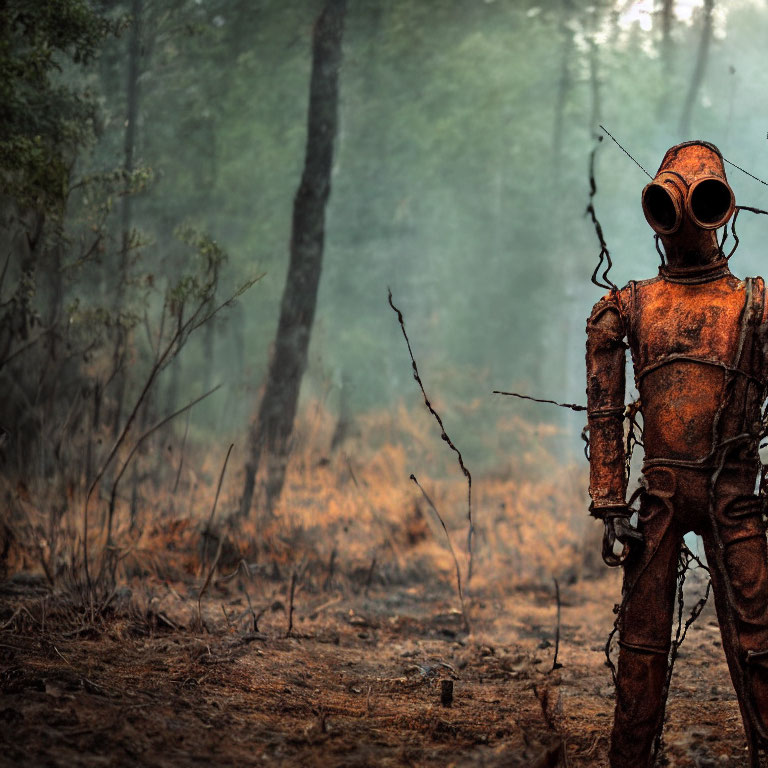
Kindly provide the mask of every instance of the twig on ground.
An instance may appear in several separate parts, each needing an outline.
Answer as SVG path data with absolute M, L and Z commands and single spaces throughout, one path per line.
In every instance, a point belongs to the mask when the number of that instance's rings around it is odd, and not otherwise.
M 375 567 L 377 561 L 375 552 L 374 552 L 369 570 L 367 575 L 366 582 L 364 590 L 364 596 L 367 597 L 371 585 Z
M 197 605 L 198 609 L 198 626 L 200 630 L 205 629 L 205 626 L 202 620 L 201 605 L 202 598 L 206 590 L 210 583 L 213 574 L 218 564 L 223 547 L 223 536 L 220 536 L 216 553 L 213 561 L 203 584 L 198 595 Z
M 463 596 L 460 567 L 451 539 L 444 521 L 432 500 L 420 484 L 415 475 L 411 473 L 410 478 L 420 490 L 424 498 L 437 517 L 445 533 L 448 547 L 454 561 L 456 576 L 457 590 L 460 603 L 463 620 L 467 632 L 471 631 Z
M 555 637 L 555 648 L 551 672 L 561 668 L 563 665 L 558 662 L 558 658 L 560 639 L 561 617 L 561 602 L 559 585 L 557 580 L 555 577 L 554 580 L 557 610 L 557 615 Z
M 179 464 L 172 493 L 176 494 L 179 484 L 183 466 L 185 450 L 189 428 L 190 422 L 190 413 L 188 410 L 184 434 L 180 450 L 180 455 Z
M 293 629 L 294 598 L 295 594 L 296 579 L 297 575 L 295 567 L 292 571 L 289 592 L 288 624 L 286 635 L 286 637 L 290 637 L 292 633 Z
M 223 532 L 220 532 L 216 554 L 204 583 L 198 595 L 198 623 L 201 629 L 204 627 L 202 620 L 201 609 L 201 599 L 210 582 L 214 572 L 217 566 L 222 552 L 224 539 Z M 209 530 L 213 520 L 221 486 L 227 465 L 233 447 L 230 443 L 222 468 L 219 478 L 216 495 L 209 519 Z
M 138 439 L 135 443 L 121 467 L 114 480 L 110 497 L 110 502 L 107 525 L 107 546 L 111 553 L 112 542 L 111 540 L 113 521 L 117 490 L 118 485 L 133 457 L 143 441 L 153 433 L 182 413 L 189 410 L 197 404 L 218 390 L 221 386 L 220 384 L 159 421 L 146 430 Z
M 23 606 L 18 606 L 14 611 L 10 618 L 4 624 L 0 625 L 0 631 L 4 630 L 10 626 L 15 620 L 20 613 Z
M 211 582 L 211 579 L 221 556 L 221 551 L 224 545 L 224 534 L 219 532 L 219 543 L 216 549 L 216 554 L 203 584 L 197 597 L 197 622 L 200 628 L 204 628 L 202 607 L 201 603 L 206 590 Z M 210 526 L 213 522 L 213 517 L 216 512 L 216 504 L 219 499 L 219 493 L 229 459 L 229 454 L 232 453 L 233 442 L 230 445 L 219 475 L 219 483 L 216 491 L 216 495 L 208 522 L 208 530 L 210 533 Z M 203 555 L 205 558 L 205 548 L 203 548 Z
M 347 467 L 356 489 L 358 493 L 365 502 L 374 520 L 380 525 L 385 536 L 385 541 L 392 551 L 395 558 L 398 569 L 402 572 L 405 567 L 405 559 L 399 547 L 393 539 L 391 528 L 383 518 L 379 512 L 370 501 L 367 495 L 359 484 L 349 456 L 346 453 L 344 456 Z
M 229 447 L 221 470 L 217 486 L 215 497 L 207 525 L 209 531 L 213 523 L 215 513 L 228 461 L 234 446 L 233 442 Z
M 454 688 L 453 680 L 449 679 L 443 679 L 441 682 L 441 705 L 444 707 L 451 707 L 453 700 L 453 686 Z
M 330 607 L 340 602 L 343 598 L 341 595 L 322 604 L 316 608 L 312 610 L 308 617 L 311 619 L 315 619 L 317 615 L 325 610 Z
M 331 552 L 328 565 L 328 570 L 326 578 L 323 585 L 323 591 L 327 591 L 331 588 L 334 572 L 336 556 L 337 556 L 337 550 L 335 546 L 334 546 Z
M 259 633 L 258 623 L 265 613 L 271 608 L 271 604 L 266 604 L 268 605 L 263 606 L 260 610 L 253 615 L 253 633 Z
M 91 481 L 84 498 L 82 519 L 83 531 L 82 545 L 83 549 L 83 566 L 88 596 L 93 607 L 93 584 L 89 569 L 88 536 L 89 519 L 88 508 L 91 497 L 126 439 L 149 392 L 157 377 L 174 355 L 194 331 L 210 320 L 224 307 L 231 306 L 233 302 L 264 275 L 248 280 L 227 299 L 204 315 L 204 311 L 209 305 L 208 301 L 201 303 L 183 323 L 180 315 L 176 331 L 161 351 L 159 350 L 142 388 L 124 425 L 100 467 Z M 156 429 L 163 424 L 157 424 L 152 430 Z M 178 415 L 180 411 L 168 418 Z
M 219 477 L 216 492 L 214 500 L 207 524 L 204 530 L 204 537 L 210 537 L 212 533 L 212 527 L 216 509 L 224 476 L 229 459 L 234 446 L 234 442 L 229 446 Z M 207 547 L 203 545 L 202 562 L 201 569 L 204 569 L 207 559 Z

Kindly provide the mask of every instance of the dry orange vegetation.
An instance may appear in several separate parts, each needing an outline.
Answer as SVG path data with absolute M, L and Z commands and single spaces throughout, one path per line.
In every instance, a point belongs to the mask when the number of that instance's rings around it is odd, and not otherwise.
M 229 467 L 210 532 L 206 529 L 224 456 L 189 448 L 178 493 L 171 493 L 177 461 L 161 445 L 137 458 L 138 476 L 150 476 L 154 463 L 168 461 L 168 482 L 143 482 L 132 526 L 130 489 L 123 492 L 116 511 L 117 584 L 91 606 L 78 590 L 71 567 L 81 529 L 82 500 L 72 491 L 55 532 L 60 574 L 53 589 L 44 578 L 40 557 L 51 559 L 50 497 L 38 489 L 4 488 L 11 505 L 6 564 L 18 573 L 3 586 L 0 619 L 0 736 L 6 743 L 0 763 L 68 765 L 323 765 L 604 766 L 614 692 L 602 652 L 620 590 L 619 576 L 599 563 L 599 526 L 586 516 L 584 465 L 560 468 L 542 446 L 558 438 L 557 430 L 510 417 L 494 437 L 514 450 L 515 459 L 474 475 L 473 502 L 476 529 L 473 579 L 465 588 L 469 631 L 463 626 L 453 564 L 440 524 L 408 476 L 414 471 L 446 522 L 466 580 L 466 485 L 443 445 L 433 446 L 421 413 L 367 414 L 337 451 L 328 451 L 334 420 L 314 403 L 304 412 L 281 506 L 273 520 L 234 521 L 239 481 L 235 459 Z M 743 737 L 712 614 L 709 607 L 692 629 L 675 671 L 666 740 L 669 766 L 743 765 Z M 108 494 L 104 491 L 91 510 L 92 573 L 96 575 Z M 559 579 L 562 596 L 560 660 L 564 668 L 552 672 L 556 618 L 553 576 Z M 440 704 L 443 680 L 454 681 L 451 706 Z M 690 600 L 703 586 L 692 578 Z M 218 567 L 202 590 L 218 552 Z

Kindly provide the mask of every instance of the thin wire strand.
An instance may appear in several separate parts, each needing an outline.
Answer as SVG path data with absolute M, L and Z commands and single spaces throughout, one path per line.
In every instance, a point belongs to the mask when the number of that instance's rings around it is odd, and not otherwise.
M 652 179 L 653 177 L 631 154 L 627 151 L 607 129 L 601 124 L 599 126 L 614 142 L 648 177 Z
M 582 405 L 571 403 L 561 403 L 553 400 L 537 398 L 532 396 L 511 392 L 494 390 L 492 394 L 497 394 L 511 396 L 540 403 L 552 404 L 561 407 L 570 409 L 576 411 L 587 411 L 587 407 Z
M 724 157 L 723 158 L 724 162 L 725 162 L 739 170 L 748 176 L 764 185 L 768 186 L 768 182 L 766 182 L 736 164 Z
M 726 257 L 727 261 L 731 258 L 735 252 L 739 244 L 740 240 L 736 232 L 735 226 L 739 214 L 742 209 L 752 213 L 759 214 L 764 214 L 768 215 L 768 211 L 750 206 L 736 206 L 734 214 L 731 220 L 731 233 L 734 239 L 734 245 Z
M 618 293 L 618 288 L 607 275 L 613 266 L 609 251 L 604 237 L 602 228 L 598 220 L 594 206 L 594 198 L 597 192 L 595 173 L 595 162 L 596 154 L 604 137 L 597 135 L 596 143 L 590 154 L 589 165 L 589 179 L 590 187 L 588 203 L 585 214 L 590 216 L 600 245 L 600 251 L 598 257 L 598 262 L 591 276 L 591 282 L 597 286 Z M 597 278 L 602 267 L 602 274 Z

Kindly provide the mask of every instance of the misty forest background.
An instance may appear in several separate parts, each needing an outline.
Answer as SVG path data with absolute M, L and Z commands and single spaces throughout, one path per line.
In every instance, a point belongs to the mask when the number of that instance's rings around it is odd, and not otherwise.
M 589 158 L 603 125 L 653 174 L 668 146 L 693 137 L 713 141 L 730 161 L 768 178 L 764 43 L 768 36 L 768 10 L 761 0 L 609 2 L 490 0 L 362 0 L 346 3 L 338 76 L 338 112 L 319 289 L 296 419 L 289 437 L 287 487 L 267 510 L 259 493 L 243 508 L 244 477 L 274 349 L 290 253 L 294 199 L 305 163 L 314 24 L 326 2 L 310 0 L 136 0 L 113 2 L 11 0 L 0 9 L 0 229 L 0 400 L 3 570 L 42 569 L 48 579 L 113 583 L 130 563 L 164 530 L 166 550 L 184 533 L 174 522 L 186 518 L 205 528 L 203 561 L 226 555 L 223 532 L 213 533 L 214 516 L 231 530 L 227 545 L 237 549 L 249 535 L 253 551 L 298 559 L 304 533 L 335 521 L 337 532 L 312 544 L 323 563 L 358 542 L 361 566 L 372 557 L 404 564 L 396 533 L 423 503 L 408 474 L 422 476 L 465 557 L 466 485 L 421 397 L 387 288 L 402 311 L 424 385 L 473 475 L 480 556 L 498 547 L 522 576 L 521 554 L 544 546 L 540 566 L 548 574 L 566 539 L 577 553 L 588 530 L 581 414 L 491 394 L 500 388 L 573 403 L 584 402 L 584 320 L 601 291 L 589 282 L 600 247 L 588 217 Z M 595 157 L 595 207 L 614 261 L 613 281 L 653 276 L 659 260 L 639 203 L 644 173 L 606 136 Z M 736 275 L 764 274 L 765 222 L 746 214 L 738 220 L 742 245 L 731 263 Z M 727 166 L 738 203 L 768 208 L 767 187 Z M 518 528 L 524 518 L 539 532 L 528 539 Z

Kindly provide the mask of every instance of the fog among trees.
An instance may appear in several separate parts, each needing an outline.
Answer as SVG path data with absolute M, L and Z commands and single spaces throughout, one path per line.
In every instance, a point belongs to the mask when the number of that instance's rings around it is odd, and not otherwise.
M 581 407 L 585 402 L 585 319 L 603 290 L 592 281 L 602 250 L 590 203 L 613 263 L 608 277 L 618 285 L 655 275 L 660 259 L 640 205 L 641 191 L 671 145 L 700 138 L 720 147 L 737 204 L 768 209 L 768 120 L 765 87 L 766 0 L 543 0 L 7 0 L 0 8 L 0 603 L 1 660 L 17 670 L 0 676 L 19 696 L 2 704 L 3 728 L 21 729 L 13 762 L 45 761 L 88 730 L 36 732 L 49 715 L 28 708 L 71 689 L 29 671 L 47 666 L 75 681 L 81 722 L 98 721 L 123 695 L 139 699 L 134 731 L 149 739 L 154 724 L 143 699 L 197 712 L 176 765 L 190 757 L 239 765 L 270 757 L 321 766 L 326 744 L 345 744 L 367 766 L 390 754 L 405 765 L 454 760 L 454 745 L 500 744 L 521 760 L 483 765 L 555 765 L 567 746 L 535 667 L 553 644 L 555 672 L 563 608 L 565 649 L 602 647 L 615 585 L 600 563 L 600 528 L 589 517 L 582 412 L 493 393 L 498 390 Z M 600 687 L 579 702 L 567 743 L 573 766 L 586 766 L 599 749 Z M 738 276 L 765 274 L 766 219 L 742 212 L 731 270 Z M 254 717 L 243 724 L 246 752 L 209 753 L 209 736 L 240 744 L 210 707 L 224 678 Z M 453 681 L 473 695 L 472 725 L 443 721 L 432 711 L 433 685 L 445 671 L 441 716 L 448 717 Z M 121 677 L 114 660 L 154 653 L 167 678 Z M 509 725 L 533 700 L 528 682 L 490 698 L 487 680 L 536 680 L 538 722 Z M 372 667 L 333 693 L 347 651 L 361 648 Z M 316 682 L 282 686 L 282 652 Z M 251 677 L 201 670 L 204 664 L 246 659 Z M 149 760 L 129 736 L 106 751 Z M 576 676 L 581 682 L 606 670 L 591 656 Z M 302 685 L 321 701 L 298 699 Z M 166 632 L 182 650 L 159 644 Z M 164 729 L 151 750 L 168 746 Z

